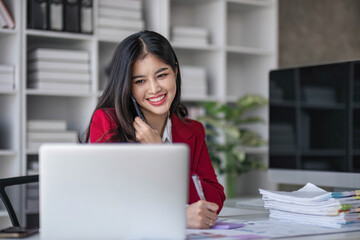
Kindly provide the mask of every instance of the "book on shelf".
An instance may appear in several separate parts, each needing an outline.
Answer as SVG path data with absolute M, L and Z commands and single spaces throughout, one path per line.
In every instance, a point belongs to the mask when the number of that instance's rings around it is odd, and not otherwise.
M 6 84 L 8 83 L 13 84 L 14 80 L 14 74 L 10 73 L 1 73 L 0 71 L 0 83 L 2 84 Z
M 5 19 L 5 15 L 4 17 L 1 11 L 0 12 L 0 28 L 7 28 L 8 26 Z
M 64 0 L 64 30 L 68 32 L 80 32 L 80 0 Z
M 177 36 L 173 36 L 172 39 L 171 38 L 173 44 L 181 44 L 193 46 L 197 45 L 200 46 L 207 46 L 208 44 L 208 40 L 204 38 L 189 37 Z
M 70 92 L 90 92 L 90 86 L 89 84 L 79 83 L 69 83 L 49 82 L 30 82 L 32 83 L 28 83 L 28 88 L 33 89 L 45 90 L 55 92 L 65 92 L 63 91 Z
M 12 84 L 4 84 L 0 83 L 0 91 L 9 91 L 14 90 L 14 85 Z
M 8 65 L 0 64 L 0 73 L 13 73 L 14 71 L 14 65 Z
M 80 9 L 80 32 L 85 33 L 92 33 L 93 31 L 93 1 L 91 0 L 80 0 L 81 4 Z
M 44 142 L 70 142 L 76 142 L 77 140 L 77 132 L 73 131 L 53 132 L 54 131 L 42 132 L 35 132 L 29 131 L 31 132 L 27 132 L 27 142 L 30 143 L 35 142 L 33 143 Z
M 51 0 L 47 3 L 50 5 L 49 8 L 49 17 L 50 21 L 49 25 L 49 29 L 54 30 L 61 31 L 64 29 L 63 22 L 64 22 L 63 17 L 64 7 L 63 0 Z
M 99 19 L 100 18 L 107 18 L 122 19 L 126 19 L 141 20 L 142 18 L 142 13 L 140 10 L 126 9 L 122 9 L 114 8 L 116 9 L 109 7 L 105 6 L 103 7 L 99 7 L 98 12 Z
M 142 8 L 142 1 L 140 0 L 101 0 L 98 2 L 99 8 L 104 7 L 119 8 L 124 9 L 128 9 L 141 10 Z
M 119 29 L 139 29 L 139 30 L 143 29 L 145 25 L 143 20 L 129 19 L 122 19 L 110 18 L 100 17 L 98 20 L 98 25 L 101 29 L 101 27 L 105 27 Z
M 172 36 L 186 37 L 195 38 L 203 38 L 207 39 L 209 35 L 209 31 L 205 28 L 195 27 L 174 26 L 173 28 L 172 26 Z
M 27 130 L 30 132 L 41 132 L 45 131 L 57 132 L 66 131 L 66 125 L 67 127 L 66 121 L 62 120 L 28 120 L 27 123 Z
M 37 71 L 28 74 L 28 80 L 31 81 L 41 81 L 50 82 L 48 81 L 55 82 L 53 81 L 68 83 L 90 83 L 90 74 L 88 73 L 65 73 L 60 71 L 58 72 L 51 72 Z
M 130 29 L 132 30 L 126 29 L 121 29 L 105 28 L 101 27 L 103 28 L 98 28 L 98 30 L 97 31 L 99 36 L 103 36 L 113 38 L 117 40 L 119 40 L 125 38 L 130 35 L 139 31 L 139 29 Z
M 81 50 L 70 50 L 60 49 L 40 48 L 35 48 L 37 49 L 33 49 L 28 52 L 28 59 L 29 61 L 34 60 L 47 60 L 45 61 L 52 60 L 57 61 L 76 62 L 82 62 L 84 63 L 89 62 L 90 58 L 89 52 Z
M 28 71 L 32 72 L 35 71 L 52 71 L 56 72 L 60 71 L 62 72 L 66 71 L 67 72 L 90 73 L 90 68 L 89 63 L 81 63 L 52 61 L 44 61 L 40 60 L 38 61 L 34 61 L 30 62 L 27 66 Z M 1 68 L 0 71 L 1 73 Z
M 15 28 L 15 22 L 11 14 L 10 13 L 2 0 L 0 0 L 0 10 L 1 14 L 3 17 L 5 21 L 6 26 L 4 27 L 7 27 L 11 29 Z

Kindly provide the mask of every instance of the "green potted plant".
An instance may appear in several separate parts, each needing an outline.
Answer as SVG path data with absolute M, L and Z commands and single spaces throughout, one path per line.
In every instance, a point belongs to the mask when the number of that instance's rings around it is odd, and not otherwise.
M 253 155 L 246 154 L 244 147 L 257 147 L 266 144 L 260 135 L 248 128 L 249 125 L 265 121 L 259 117 L 250 115 L 253 110 L 266 106 L 268 101 L 260 95 L 245 95 L 237 100 L 237 102 L 232 104 L 229 103 L 209 102 L 198 103 L 206 110 L 206 115 L 199 117 L 198 120 L 204 123 L 207 136 L 207 143 L 211 159 L 214 166 L 218 170 L 220 174 L 225 174 L 226 180 L 226 194 L 228 198 L 233 198 L 235 194 L 235 177 L 251 170 L 262 169 L 266 167 L 261 163 L 261 159 Z M 224 161 L 221 160 L 223 157 Z

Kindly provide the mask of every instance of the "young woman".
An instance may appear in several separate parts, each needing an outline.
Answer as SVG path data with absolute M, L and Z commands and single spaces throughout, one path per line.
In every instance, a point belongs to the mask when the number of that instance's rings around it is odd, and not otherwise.
M 110 142 L 168 143 L 185 143 L 189 145 L 191 154 L 190 162 L 189 187 L 189 205 L 186 209 L 187 223 L 188 228 L 208 228 L 214 225 L 225 199 L 223 188 L 218 182 L 210 159 L 205 141 L 205 131 L 201 123 L 192 120 L 186 119 L 187 113 L 186 107 L 180 103 L 181 89 L 181 81 L 179 64 L 175 53 L 167 39 L 155 32 L 149 31 L 142 31 L 126 38 L 117 47 L 113 55 L 110 73 L 110 80 L 100 99 L 90 122 L 85 141 L 93 143 Z M 200 201 L 191 177 L 195 173 L 199 178 L 207 201 Z M 136 100 L 145 120 L 139 117 L 132 101 L 132 96 Z

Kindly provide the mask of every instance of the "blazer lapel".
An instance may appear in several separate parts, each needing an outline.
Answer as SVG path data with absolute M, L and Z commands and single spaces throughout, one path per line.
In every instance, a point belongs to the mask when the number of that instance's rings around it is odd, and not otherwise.
M 190 145 L 190 146 L 194 146 L 194 144 L 195 138 L 193 138 L 194 134 L 193 133 L 189 128 L 189 127 L 185 125 L 190 124 L 192 123 L 182 122 L 178 117 L 173 114 L 172 114 L 171 118 L 172 122 L 172 134 L 173 142 L 176 143 L 186 143 Z

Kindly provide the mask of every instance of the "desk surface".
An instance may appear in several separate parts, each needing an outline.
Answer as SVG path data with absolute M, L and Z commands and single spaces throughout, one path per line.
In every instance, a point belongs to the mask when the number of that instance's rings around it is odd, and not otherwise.
M 268 219 L 268 211 L 259 210 L 234 208 L 236 204 L 236 200 L 230 200 L 225 203 L 225 206 L 227 206 L 226 211 L 229 215 L 225 217 L 229 219 L 234 219 L 246 222 L 247 221 L 259 221 Z M 360 230 L 355 232 L 351 232 L 331 234 L 315 235 L 298 237 L 282 238 L 280 239 L 290 240 L 288 239 L 305 240 L 341 240 L 345 239 L 350 240 L 356 240 L 360 239 Z M 40 234 L 36 234 L 25 239 L 32 240 L 41 240 Z

